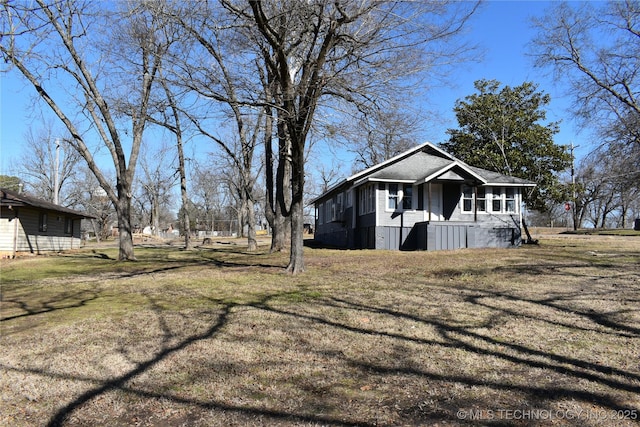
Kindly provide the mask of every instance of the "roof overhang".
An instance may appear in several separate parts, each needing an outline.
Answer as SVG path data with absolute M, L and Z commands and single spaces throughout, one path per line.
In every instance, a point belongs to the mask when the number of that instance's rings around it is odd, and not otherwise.
M 53 212 L 62 215 L 64 215 L 75 218 L 90 219 L 96 217 L 72 209 L 57 205 L 47 201 L 8 190 L 4 189 L 0 189 L 0 206 L 6 207 L 11 210 L 22 207 L 36 209 L 43 211 Z
M 366 177 L 358 181 L 354 182 L 353 186 L 356 187 L 366 183 L 373 182 L 381 182 L 400 183 L 413 184 L 417 181 L 409 179 L 392 179 L 378 178 Z
M 532 188 L 537 186 L 537 184 L 528 182 L 526 183 L 518 183 L 490 182 L 486 182 L 483 186 L 491 186 L 512 187 L 530 187 Z

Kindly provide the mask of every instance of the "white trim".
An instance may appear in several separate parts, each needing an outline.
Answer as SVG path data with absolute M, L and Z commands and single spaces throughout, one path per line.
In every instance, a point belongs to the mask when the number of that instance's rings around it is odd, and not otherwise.
M 424 178 L 419 180 L 418 182 L 422 183 L 422 182 L 426 183 L 436 178 L 452 169 L 453 167 L 457 166 L 477 179 L 485 185 L 487 181 L 479 175 L 471 170 L 467 165 L 456 160 L 454 162 L 446 166 L 432 174 Z
M 410 182 L 393 181 L 385 183 L 384 195 L 385 207 L 384 211 L 387 213 L 398 212 L 417 212 L 417 202 L 416 197 L 417 192 L 414 192 L 414 187 L 417 191 L 417 187 L 412 181 Z M 397 184 L 398 186 L 396 197 L 396 209 L 389 208 L 389 184 Z M 411 208 L 404 208 L 405 193 L 404 184 L 409 184 L 411 188 Z

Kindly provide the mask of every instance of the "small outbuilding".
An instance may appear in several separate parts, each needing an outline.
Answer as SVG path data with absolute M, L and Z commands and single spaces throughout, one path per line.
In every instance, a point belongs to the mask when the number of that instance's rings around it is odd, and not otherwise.
M 60 251 L 78 248 L 81 246 L 81 220 L 93 217 L 75 210 L 63 207 L 41 199 L 5 189 L 0 189 L 0 255 L 4 257 L 10 256 L 14 257 L 19 253 L 30 253 L 39 254 L 50 251 Z
M 466 248 L 519 246 L 522 241 L 522 208 L 523 194 L 527 188 L 535 187 L 535 183 L 469 165 L 430 143 L 425 143 L 379 164 L 346 178 L 312 201 L 315 206 L 315 239 L 317 243 L 334 247 L 409 250 L 436 250 Z

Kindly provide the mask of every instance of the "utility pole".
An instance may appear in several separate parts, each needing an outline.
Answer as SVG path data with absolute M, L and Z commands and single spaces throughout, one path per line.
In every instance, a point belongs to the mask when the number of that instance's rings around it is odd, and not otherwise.
M 576 200 L 577 196 L 576 196 L 575 173 L 575 162 L 574 149 L 580 146 L 574 146 L 574 142 L 571 142 L 571 146 L 570 150 L 572 164 L 571 167 L 572 193 L 572 207 L 573 213 L 572 211 L 573 227 L 574 231 L 577 231 L 577 221 Z
M 56 149 L 55 160 L 54 183 L 53 200 L 54 204 L 59 205 L 59 157 L 60 143 L 59 138 L 55 138 Z

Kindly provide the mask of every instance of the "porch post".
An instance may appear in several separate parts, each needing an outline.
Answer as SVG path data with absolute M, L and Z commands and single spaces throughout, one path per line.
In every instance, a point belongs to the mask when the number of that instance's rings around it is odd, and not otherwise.
M 474 217 L 474 222 L 477 222 L 477 186 L 478 185 L 474 184 L 473 189 L 473 195 Z
M 431 180 L 428 184 L 428 221 L 431 222 L 432 218 L 432 185 Z

